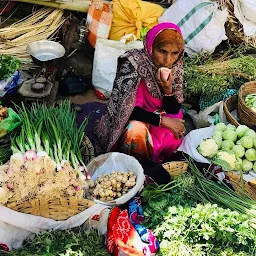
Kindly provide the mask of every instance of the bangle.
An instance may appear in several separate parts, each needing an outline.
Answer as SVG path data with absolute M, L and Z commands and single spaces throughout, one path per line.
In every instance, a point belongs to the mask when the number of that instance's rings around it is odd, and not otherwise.
M 171 94 L 163 94 L 164 97 L 167 97 L 174 96 L 174 93 L 169 93 Z
M 159 114 L 159 126 L 163 125 L 162 124 L 162 116 L 163 115 Z

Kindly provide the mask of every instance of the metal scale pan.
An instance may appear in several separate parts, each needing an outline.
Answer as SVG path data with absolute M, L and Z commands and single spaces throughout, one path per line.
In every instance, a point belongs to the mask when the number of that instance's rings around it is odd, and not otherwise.
M 47 97 L 50 93 L 53 85 L 51 81 L 48 80 L 46 76 L 47 68 L 54 67 L 52 66 L 57 66 L 60 61 L 65 54 L 65 48 L 60 44 L 56 42 L 47 40 L 39 40 L 41 41 L 36 41 L 29 44 L 26 49 L 29 54 L 31 55 L 33 62 L 37 65 L 42 67 L 41 77 L 36 77 L 24 82 L 22 86 L 19 91 L 22 96 L 26 98 L 36 98 L 38 99 Z M 36 80 L 43 77 L 46 77 L 44 85 L 39 89 L 34 86 L 41 82 Z

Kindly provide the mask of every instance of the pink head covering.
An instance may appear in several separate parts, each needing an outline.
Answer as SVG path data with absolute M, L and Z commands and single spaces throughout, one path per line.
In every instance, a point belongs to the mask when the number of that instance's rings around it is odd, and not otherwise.
M 166 29 L 171 29 L 175 30 L 181 34 L 182 36 L 182 33 L 180 29 L 176 24 L 168 22 L 163 22 L 158 24 L 149 30 L 146 36 L 145 41 L 145 46 L 146 50 L 150 56 L 152 53 L 152 46 L 155 39 L 157 35 L 161 32 Z

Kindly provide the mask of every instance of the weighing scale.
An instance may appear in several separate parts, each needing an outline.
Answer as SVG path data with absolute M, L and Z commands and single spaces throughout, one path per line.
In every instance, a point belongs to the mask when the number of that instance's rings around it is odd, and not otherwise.
M 53 88 L 54 82 L 55 68 L 61 60 L 65 53 L 65 48 L 60 44 L 56 42 L 47 40 L 41 40 L 34 42 L 30 43 L 27 47 L 27 51 L 31 56 L 34 63 L 35 64 L 40 67 L 39 72 L 32 78 L 28 80 L 23 83 L 19 90 L 19 94 L 23 96 L 25 101 L 41 101 L 45 102 L 47 97 L 49 96 Z

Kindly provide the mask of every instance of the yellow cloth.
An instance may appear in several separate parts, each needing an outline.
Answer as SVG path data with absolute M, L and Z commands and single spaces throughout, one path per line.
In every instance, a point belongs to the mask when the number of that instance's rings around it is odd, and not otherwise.
M 112 40 L 120 40 L 123 36 L 131 33 L 135 35 L 139 40 L 140 36 L 140 32 L 142 27 L 152 28 L 154 25 L 158 24 L 158 19 L 164 12 L 166 10 L 159 5 L 147 2 L 144 2 L 140 0 L 113 0 L 113 18 L 112 25 L 109 38 Z

